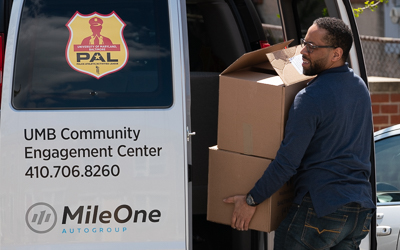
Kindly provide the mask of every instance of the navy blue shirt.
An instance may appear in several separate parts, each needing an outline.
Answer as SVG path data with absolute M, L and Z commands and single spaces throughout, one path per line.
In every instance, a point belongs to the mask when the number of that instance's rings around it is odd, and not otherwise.
M 310 194 L 316 212 L 319 217 L 324 216 L 333 212 L 343 205 L 352 202 L 356 202 L 367 208 L 375 208 L 374 204 L 369 179 L 371 172 L 370 156 L 373 131 L 370 95 L 364 81 L 358 76 L 346 64 L 340 67 L 329 69 L 322 72 L 297 94 L 289 112 L 288 120 L 285 129 L 285 135 L 275 159 L 271 163 L 250 192 L 256 202 L 261 202 L 268 198 L 292 177 L 295 189 L 295 196 L 294 203 L 300 204 L 305 194 Z

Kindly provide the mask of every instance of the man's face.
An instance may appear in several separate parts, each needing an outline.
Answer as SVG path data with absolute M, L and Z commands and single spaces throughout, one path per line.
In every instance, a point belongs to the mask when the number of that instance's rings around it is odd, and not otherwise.
M 303 74 L 309 76 L 316 75 L 327 69 L 329 69 L 333 64 L 331 60 L 332 52 L 332 48 L 317 48 L 313 49 L 312 53 L 309 53 L 306 46 L 300 51 L 303 57 L 303 64 L 302 62 L 303 70 Z M 319 46 L 329 46 L 331 45 L 326 43 L 323 39 L 325 36 L 327 31 L 318 27 L 318 26 L 314 24 L 309 28 L 305 37 L 305 41 L 313 44 Z

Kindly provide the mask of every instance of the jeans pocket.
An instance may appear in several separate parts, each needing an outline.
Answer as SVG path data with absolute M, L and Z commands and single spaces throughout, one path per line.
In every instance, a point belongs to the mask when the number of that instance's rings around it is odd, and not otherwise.
M 359 245 L 364 238 L 366 237 L 370 230 L 370 225 L 372 218 L 374 214 L 374 212 L 368 212 L 365 218 L 365 220 L 363 224 L 362 230 L 360 231 L 359 235 L 355 235 L 353 238 L 353 241 L 355 245 Z
M 365 235 L 369 233 L 371 221 L 374 214 L 374 212 L 370 212 L 372 213 L 368 213 L 365 220 L 363 225 L 363 229 L 362 232 L 366 234 Z
M 318 218 L 316 214 L 312 208 L 309 208 L 307 214 L 301 240 L 305 244 L 311 249 L 318 250 L 329 249 L 333 245 L 334 245 L 336 240 L 339 236 L 344 227 L 348 217 L 347 215 L 339 214 L 335 213 L 322 217 Z

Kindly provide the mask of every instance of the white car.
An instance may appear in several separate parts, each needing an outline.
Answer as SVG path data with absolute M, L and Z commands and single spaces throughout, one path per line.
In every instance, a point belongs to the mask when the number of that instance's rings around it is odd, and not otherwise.
M 400 249 L 398 245 L 399 240 L 400 220 L 400 215 L 399 211 L 400 205 L 400 124 L 375 132 L 374 135 L 376 155 L 376 171 L 377 193 L 377 239 L 379 250 L 393 250 Z

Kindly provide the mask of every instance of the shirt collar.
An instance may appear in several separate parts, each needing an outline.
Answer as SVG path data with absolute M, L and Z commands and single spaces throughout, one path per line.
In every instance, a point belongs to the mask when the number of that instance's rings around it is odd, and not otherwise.
M 319 76 L 331 73 L 337 73 L 344 72 L 348 72 L 350 69 L 347 62 L 343 65 L 338 67 L 328 69 L 321 72 L 313 79 L 307 84 L 307 86 L 313 83 Z

